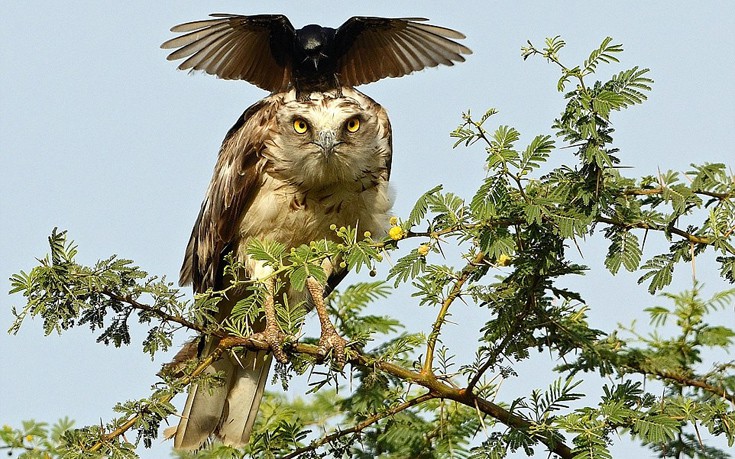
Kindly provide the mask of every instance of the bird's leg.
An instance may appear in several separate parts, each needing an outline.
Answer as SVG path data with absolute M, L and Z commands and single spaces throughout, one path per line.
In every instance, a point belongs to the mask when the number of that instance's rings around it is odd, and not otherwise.
M 310 276 L 306 281 L 306 285 L 319 318 L 321 327 L 321 335 L 319 341 L 319 352 L 322 356 L 326 356 L 330 350 L 333 352 L 333 360 L 338 368 L 342 368 L 346 362 L 345 351 L 348 342 L 339 335 L 329 318 L 324 300 L 324 286 L 319 283 L 316 279 Z
M 279 363 L 287 363 L 288 359 L 283 349 L 283 344 L 288 335 L 282 332 L 278 324 L 276 315 L 274 298 L 275 294 L 275 279 L 271 278 L 264 281 L 267 292 L 263 305 L 265 316 L 265 327 L 264 331 L 254 334 L 253 338 L 267 342 L 270 345 L 273 355 Z

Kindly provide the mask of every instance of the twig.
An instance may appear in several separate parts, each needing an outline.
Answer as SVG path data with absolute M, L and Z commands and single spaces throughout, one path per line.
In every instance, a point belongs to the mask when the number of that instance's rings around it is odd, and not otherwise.
M 642 196 L 660 194 L 665 190 L 665 187 L 657 187 L 659 188 L 641 189 L 629 189 L 624 192 L 625 195 L 636 196 Z M 733 193 L 720 193 L 702 190 L 693 190 L 692 193 L 710 197 L 715 198 L 719 200 L 726 200 L 734 197 Z
M 536 302 L 535 298 L 533 294 L 539 281 L 538 275 L 533 277 L 532 287 L 530 290 L 530 295 L 527 300 L 522 311 L 516 316 L 508 332 L 502 342 L 494 348 L 492 353 L 478 371 L 469 382 L 465 390 L 471 394 L 482 376 L 496 361 L 497 357 L 504 351 L 510 342 L 515 336 L 513 330 L 517 327 L 519 323 L 526 319 L 529 311 L 535 306 Z
M 644 370 L 632 367 L 628 367 L 642 373 L 656 376 L 673 381 L 681 385 L 686 386 L 699 388 L 711 394 L 726 400 L 735 406 L 735 394 L 729 394 L 725 388 L 712 385 L 703 380 L 695 379 L 683 376 L 677 375 L 669 371 L 663 370 Z
M 130 305 L 132 308 L 148 312 L 165 321 L 177 323 L 189 329 L 202 332 L 206 331 L 204 327 L 189 321 L 179 316 L 173 316 L 159 309 L 146 304 L 141 303 L 134 299 L 130 295 L 122 296 L 117 294 L 109 290 L 104 289 L 100 292 L 112 299 Z
M 432 375 L 433 359 L 436 343 L 449 308 L 455 299 L 460 296 L 463 286 L 485 257 L 485 253 L 480 250 L 475 256 L 471 262 L 463 268 L 460 275 L 455 282 L 449 294 L 443 302 L 428 338 L 425 361 L 423 365 L 422 374 L 427 375 Z
M 223 338 L 218 346 L 208 357 L 204 358 L 190 374 L 184 376 L 179 379 L 180 387 L 184 387 L 190 383 L 194 378 L 203 372 L 210 365 L 219 358 L 224 351 L 232 346 L 228 338 Z M 130 418 L 113 431 L 107 434 L 103 435 L 102 439 L 93 445 L 89 450 L 91 452 L 99 451 L 106 443 L 122 435 L 136 424 L 144 414 L 142 412 L 130 417 Z M 171 392 L 162 396 L 159 401 L 165 403 L 170 401 L 177 393 Z
M 711 238 L 699 236 L 695 235 L 674 227 L 664 227 L 643 222 L 628 223 L 615 220 L 605 217 L 599 216 L 595 218 L 597 222 L 609 224 L 626 228 L 636 228 L 659 231 L 668 231 L 696 244 L 706 244 L 708 245 L 713 244 Z
M 289 459 L 294 458 L 306 452 L 313 451 L 325 444 L 344 436 L 354 433 L 358 433 L 373 424 L 385 418 L 396 414 L 411 407 L 429 400 L 436 398 L 436 396 L 429 392 L 406 401 L 388 410 L 378 413 L 347 429 L 341 430 L 312 442 L 307 446 L 298 448 L 280 459 Z

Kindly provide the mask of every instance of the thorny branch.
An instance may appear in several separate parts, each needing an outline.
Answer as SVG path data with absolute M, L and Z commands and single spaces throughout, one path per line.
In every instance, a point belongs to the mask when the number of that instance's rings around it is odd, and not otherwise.
M 297 457 L 303 453 L 316 450 L 319 447 L 347 435 L 360 432 L 366 428 L 387 417 L 392 416 L 411 407 L 432 399 L 437 397 L 430 392 L 424 394 L 401 403 L 390 409 L 373 415 L 367 418 L 361 422 L 347 429 L 341 430 L 314 441 L 307 446 L 299 448 L 284 456 L 280 459 L 289 459 Z
M 693 243 L 711 245 L 713 242 L 711 238 L 695 235 L 674 227 L 663 227 L 643 222 L 629 223 L 617 221 L 606 217 L 599 216 L 595 219 L 599 222 L 627 228 L 637 228 L 658 231 L 667 231 L 673 234 L 675 234 Z
M 194 378 L 204 372 L 207 367 L 220 358 L 222 354 L 227 348 L 232 346 L 227 338 L 223 338 L 218 347 L 207 357 L 201 360 L 195 369 L 191 373 L 181 377 L 179 381 L 182 385 L 179 387 L 184 387 L 190 383 Z M 144 413 L 139 413 L 131 417 L 116 429 L 109 433 L 104 435 L 101 440 L 88 449 L 91 452 L 99 451 L 106 443 L 122 435 L 136 424 L 142 417 Z M 163 394 L 158 401 L 164 403 L 169 401 L 177 394 L 174 392 Z
M 547 446 L 549 450 L 566 459 L 573 457 L 571 449 L 558 438 L 549 434 L 533 434 L 544 429 L 535 429 L 533 423 L 473 393 L 477 376 L 464 388 L 459 388 L 437 378 L 432 368 L 435 345 L 451 304 L 461 295 L 464 285 L 482 264 L 485 254 L 479 251 L 458 275 L 450 292 L 443 302 L 427 344 L 427 355 L 422 369 L 417 371 L 384 361 L 374 356 L 357 352 L 351 355 L 348 361 L 352 364 L 382 371 L 405 381 L 429 389 L 426 394 L 403 403 L 385 412 L 376 414 L 351 428 L 331 434 L 305 447 L 314 449 L 344 435 L 359 432 L 386 417 L 428 400 L 437 398 L 452 400 L 478 410 L 505 425 L 526 432 Z M 200 332 L 213 333 L 222 339 L 213 353 L 200 361 L 192 372 L 173 382 L 172 387 L 184 388 L 224 353 L 235 347 L 243 347 L 254 350 L 269 350 L 269 344 L 254 339 L 229 336 L 219 330 L 208 330 L 179 316 L 172 315 L 140 302 L 129 296 L 123 296 L 107 290 L 102 293 L 111 298 L 129 305 L 134 309 L 144 311 L 165 321 L 173 322 Z M 696 387 L 735 403 L 735 397 L 724 389 L 704 381 L 665 372 L 655 374 L 631 367 L 634 372 L 649 374 L 674 381 L 684 386 Z M 144 406 L 138 413 L 121 422 L 117 428 L 103 435 L 98 442 L 90 447 L 89 452 L 100 451 L 110 442 L 136 426 L 149 413 Z M 317 346 L 296 342 L 290 348 L 290 352 L 317 357 L 319 353 Z M 157 403 L 167 403 L 175 396 L 176 390 L 154 395 Z M 500 345 L 501 352 L 508 343 L 504 340 Z M 489 366 L 478 373 L 480 375 L 488 370 Z M 296 457 L 294 452 L 289 457 Z
M 681 375 L 665 370 L 660 370 L 658 371 L 649 369 L 645 370 L 634 366 L 626 365 L 627 367 L 636 372 L 655 376 L 673 381 L 682 386 L 693 387 L 699 388 L 708 393 L 726 400 L 735 406 L 735 394 L 728 393 L 725 387 L 719 387 L 711 384 L 704 380 L 696 379 Z
M 475 256 L 463 269 L 454 284 L 449 294 L 445 299 L 434 323 L 430 334 L 428 340 L 425 360 L 423 365 L 422 374 L 433 376 L 433 359 L 436 343 L 443 325 L 449 308 L 456 298 L 461 295 L 463 286 L 485 257 L 485 253 L 480 250 Z
M 660 188 L 640 189 L 631 189 L 624 192 L 624 194 L 632 196 L 643 196 L 661 194 L 665 191 L 665 188 L 659 187 Z M 735 197 L 732 193 L 720 193 L 703 190 L 696 190 L 692 193 L 715 198 L 721 201 L 727 200 Z
M 497 359 L 500 354 L 504 352 L 510 342 L 514 337 L 514 333 L 508 333 L 505 337 L 502 342 L 498 344 L 487 358 L 485 362 L 469 382 L 465 390 L 470 393 L 472 392 L 482 377 L 493 365 L 497 363 Z M 514 318 L 512 329 L 514 328 L 527 317 L 528 312 L 534 301 L 534 297 L 529 297 L 523 310 Z
M 141 303 L 133 298 L 129 295 L 121 296 L 109 290 L 105 289 L 100 292 L 112 299 L 129 305 L 134 309 L 147 312 L 159 318 L 164 322 L 172 322 L 177 323 L 189 329 L 196 331 L 204 332 L 204 328 L 181 317 L 169 314 L 159 309 L 143 303 Z
M 709 237 L 696 235 L 673 226 L 664 226 L 641 222 L 632 223 L 619 221 L 609 218 L 601 216 L 596 216 L 596 222 L 627 228 L 635 228 L 653 231 L 669 232 L 689 241 L 693 243 L 700 244 L 713 245 L 713 240 Z M 453 226 L 436 231 L 417 232 L 413 231 L 408 232 L 404 239 L 415 237 L 427 237 L 434 239 L 475 228 L 481 225 L 471 224 L 458 227 Z M 513 220 L 501 220 L 503 221 L 494 222 L 492 226 L 511 226 L 518 223 L 523 223 L 523 220 L 511 221 Z M 541 218 L 546 221 L 546 217 Z M 735 252 L 729 252 L 734 254 Z
M 374 424 L 385 417 L 430 399 L 439 398 L 453 400 L 491 416 L 507 426 L 527 431 L 534 427 L 532 423 L 483 398 L 477 396 L 464 389 L 454 387 L 439 380 L 432 373 L 417 372 L 379 359 L 371 355 L 356 352 L 349 355 L 348 363 L 373 369 L 377 369 L 428 389 L 428 393 L 397 406 L 387 412 L 375 415 L 371 418 Z M 269 344 L 249 337 L 240 337 L 228 336 L 223 338 L 212 354 L 201 360 L 195 369 L 189 374 L 180 378 L 177 382 L 177 387 L 184 387 L 229 349 L 237 347 L 244 347 L 251 350 L 270 350 Z M 90 447 L 89 452 L 97 452 L 107 443 L 122 435 L 133 427 L 142 418 L 143 412 L 129 418 L 113 431 L 104 435 L 100 441 Z M 565 459 L 571 459 L 573 455 L 570 448 L 555 438 L 543 437 L 538 439 L 552 451 Z M 290 352 L 316 357 L 320 356 L 318 346 L 302 343 L 294 343 L 289 347 Z M 175 394 L 167 393 L 158 401 L 165 402 L 170 401 Z M 364 422 L 353 427 L 355 433 L 365 429 L 369 425 L 362 425 Z M 323 444 L 337 437 L 329 439 L 325 438 Z M 344 435 L 351 432 L 345 431 Z

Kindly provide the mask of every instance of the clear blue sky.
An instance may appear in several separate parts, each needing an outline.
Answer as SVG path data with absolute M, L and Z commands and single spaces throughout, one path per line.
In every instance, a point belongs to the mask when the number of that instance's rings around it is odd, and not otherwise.
M 551 121 L 562 110 L 562 96 L 555 92 L 557 69 L 539 59 L 521 60 L 520 48 L 529 39 L 539 46 L 547 36 L 562 35 L 568 44 L 562 55 L 568 63 L 579 63 L 608 35 L 625 47 L 621 65 L 601 68 L 605 76 L 636 65 L 651 68 L 655 84 L 649 102 L 615 117 L 617 146 L 630 175 L 656 174 L 658 169 L 686 170 L 689 162 L 735 162 L 731 139 L 735 124 L 735 10 L 730 2 L 633 1 L 519 2 L 475 1 L 456 2 L 373 2 L 366 5 L 333 1 L 269 2 L 142 2 L 58 2 L 29 0 L 4 3 L 0 20 L 0 216 L 3 243 L 0 249 L 0 291 L 7 292 L 10 273 L 33 267 L 34 258 L 46 254 L 46 238 L 54 226 L 66 229 L 81 247 L 80 260 L 90 263 L 114 253 L 133 260 L 149 272 L 176 279 L 182 255 L 224 134 L 245 108 L 266 94 L 244 82 L 225 82 L 204 74 L 188 75 L 175 69 L 158 45 L 170 37 L 169 27 L 218 11 L 245 14 L 286 13 L 297 28 L 308 23 L 337 26 L 352 15 L 422 16 L 465 33 L 474 54 L 455 68 L 430 69 L 401 79 L 390 79 L 359 88 L 388 108 L 394 131 L 393 183 L 396 193 L 395 214 L 405 216 L 418 195 L 438 183 L 467 197 L 483 176 L 481 150 L 452 150 L 449 132 L 459 124 L 461 111 L 499 108 L 496 124 L 509 124 L 522 131 L 524 141 L 550 130 Z M 40 322 L 28 322 L 18 336 L 7 336 L 11 305 L 22 306 L 22 298 L 1 293 L 0 300 L 0 422 L 15 425 L 28 418 L 51 421 L 67 415 L 82 425 L 111 419 L 114 402 L 145 396 L 163 359 L 152 363 L 140 353 L 140 331 L 129 348 L 117 349 L 100 346 L 85 329 L 43 339 Z M 595 325 L 603 327 L 641 315 L 639 310 L 656 302 L 631 283 L 632 277 L 612 278 L 602 270 L 603 245 L 598 237 L 582 246 L 591 274 L 574 284 L 591 303 Z M 405 296 L 376 308 L 403 318 L 411 330 L 424 329 L 435 313 L 427 309 L 416 310 Z M 454 326 L 445 338 L 445 344 L 471 350 L 473 331 Z M 690 286 L 688 266 L 681 266 L 677 280 L 682 289 Z M 161 457 L 168 445 L 158 446 L 154 452 L 141 450 L 142 457 Z M 618 453 L 643 457 L 635 446 L 620 446 Z M 711 289 L 721 288 L 723 284 L 704 278 Z M 457 320 L 470 310 L 457 310 Z M 557 153 L 562 161 L 570 150 Z M 517 392 L 528 393 L 533 383 Z

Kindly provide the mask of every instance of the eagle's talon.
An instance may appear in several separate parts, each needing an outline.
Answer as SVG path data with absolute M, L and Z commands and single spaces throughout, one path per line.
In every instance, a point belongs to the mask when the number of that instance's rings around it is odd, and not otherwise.
M 252 335 L 253 339 L 265 342 L 270 345 L 270 349 L 275 359 L 280 363 L 284 364 L 288 362 L 288 358 L 284 350 L 284 343 L 288 340 L 289 336 L 278 329 L 268 327 L 265 331 Z
M 331 351 L 332 355 L 332 364 L 338 369 L 343 368 L 346 362 L 346 348 L 349 342 L 334 332 L 326 332 L 320 337 L 318 349 L 319 361 L 322 362 Z

